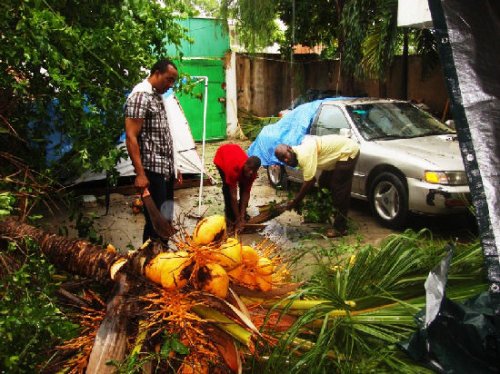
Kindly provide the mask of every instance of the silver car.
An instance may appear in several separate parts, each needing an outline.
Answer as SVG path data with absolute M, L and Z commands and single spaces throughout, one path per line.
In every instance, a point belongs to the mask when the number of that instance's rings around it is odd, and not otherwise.
M 326 101 L 321 104 L 310 128 L 310 134 L 320 136 L 330 134 L 340 134 L 356 139 L 360 145 L 360 156 L 354 175 L 352 190 L 352 197 L 368 201 L 373 212 L 381 223 L 389 227 L 400 228 L 406 225 L 410 212 L 424 214 L 451 214 L 466 211 L 469 199 L 469 189 L 456 135 L 454 130 L 443 124 L 427 113 L 407 102 L 401 101 L 377 99 L 348 99 L 350 100 Z M 302 171 L 286 166 L 274 165 L 268 167 L 268 175 L 271 185 L 276 186 L 282 185 L 289 180 L 302 183 Z

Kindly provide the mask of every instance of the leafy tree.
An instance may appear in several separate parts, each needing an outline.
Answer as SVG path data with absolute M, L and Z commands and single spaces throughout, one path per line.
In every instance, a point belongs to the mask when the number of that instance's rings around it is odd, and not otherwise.
M 186 6 L 193 9 L 194 16 L 200 16 L 198 15 L 210 17 L 219 18 L 221 10 L 220 3 L 218 0 L 183 0 Z
M 310 46 L 320 45 L 324 47 L 323 55 L 328 58 L 335 57 L 341 59 L 343 74 L 348 77 L 355 75 L 359 77 L 368 76 L 383 79 L 395 56 L 401 52 L 404 44 L 403 33 L 409 31 L 409 40 L 414 46 L 413 52 L 425 54 L 431 61 L 436 61 L 436 55 L 430 32 L 418 30 L 405 30 L 397 27 L 397 0 L 279 0 L 275 2 L 248 0 L 225 0 L 222 5 L 231 10 L 226 14 L 237 19 L 243 36 L 242 40 L 250 49 L 255 45 L 264 46 L 276 41 L 267 25 L 279 18 L 287 27 L 281 46 L 282 52 L 287 56 L 291 47 L 299 43 Z
M 52 165 L 51 171 L 57 176 L 68 172 L 69 168 L 80 172 L 84 169 L 112 171 L 115 161 L 124 154 L 115 149 L 116 140 L 123 128 L 123 106 L 127 92 L 135 84 L 145 77 L 144 68 L 149 68 L 158 57 L 166 55 L 166 44 L 179 45 L 185 31 L 175 22 L 176 18 L 185 16 L 189 13 L 182 0 L 173 0 L 166 2 L 131 0 L 4 0 L 0 6 L 0 36 L 2 43 L 0 54 L 0 143 L 2 149 L 7 149 L 39 170 L 44 170 L 46 137 L 56 131 L 61 132 L 67 143 L 71 143 L 73 150 L 61 164 Z
M 280 40 L 278 24 L 276 23 L 277 19 L 277 13 L 279 1 L 257 0 L 222 0 L 221 11 L 222 18 L 229 18 L 237 21 L 238 33 L 241 42 L 247 47 L 249 51 L 254 52 L 260 49 L 268 46 Z

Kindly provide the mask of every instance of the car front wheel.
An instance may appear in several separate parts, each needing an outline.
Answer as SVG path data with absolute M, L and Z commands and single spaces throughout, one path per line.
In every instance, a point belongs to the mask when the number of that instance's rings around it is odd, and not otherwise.
M 376 177 L 371 185 L 369 199 L 371 208 L 377 219 L 385 226 L 392 228 L 402 228 L 406 223 L 408 216 L 408 194 L 401 178 L 390 172 L 383 172 Z
M 281 165 L 271 165 L 267 167 L 267 174 L 269 182 L 272 187 L 276 189 L 283 188 L 285 188 L 287 183 L 287 176 L 285 168 Z

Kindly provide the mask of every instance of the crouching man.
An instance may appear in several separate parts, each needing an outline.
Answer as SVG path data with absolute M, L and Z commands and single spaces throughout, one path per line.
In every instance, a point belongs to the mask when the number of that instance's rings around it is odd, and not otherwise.
M 249 201 L 251 188 L 253 183 L 257 176 L 257 172 L 261 164 L 260 159 L 255 156 L 249 157 L 238 144 L 226 144 L 219 147 L 214 158 L 214 162 L 221 176 L 225 207 L 225 214 L 228 224 L 238 230 L 242 228 L 246 219 L 246 211 Z M 239 202 L 238 199 L 238 186 L 239 188 Z
M 302 169 L 304 181 L 299 191 L 293 200 L 287 204 L 286 209 L 291 210 L 299 203 L 314 184 L 316 180 L 315 176 L 318 170 L 322 171 L 319 180 L 319 187 L 331 190 L 335 210 L 333 228 L 328 229 L 326 235 L 330 237 L 337 237 L 347 235 L 347 216 L 350 204 L 350 198 L 354 169 L 359 157 L 359 144 L 352 139 L 338 135 L 327 135 L 325 136 L 306 136 L 300 145 L 291 147 L 285 144 L 278 145 L 275 149 L 275 156 L 284 163 L 292 167 L 298 166 Z

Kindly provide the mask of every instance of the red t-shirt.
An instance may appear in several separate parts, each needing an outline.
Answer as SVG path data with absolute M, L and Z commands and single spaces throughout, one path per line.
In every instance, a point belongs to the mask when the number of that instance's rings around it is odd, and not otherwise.
M 248 158 L 247 154 L 243 150 L 238 144 L 226 144 L 221 146 L 220 146 L 216 152 L 214 159 L 214 164 L 224 172 L 225 177 L 225 181 L 231 188 L 235 188 L 240 182 L 244 188 L 250 188 L 255 178 L 247 181 L 242 174 L 242 170 L 245 163 Z

